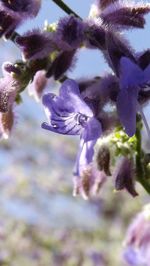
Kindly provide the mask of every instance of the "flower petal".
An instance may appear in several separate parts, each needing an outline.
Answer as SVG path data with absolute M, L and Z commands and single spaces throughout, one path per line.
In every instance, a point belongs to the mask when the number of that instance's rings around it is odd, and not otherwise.
M 97 140 L 100 136 L 102 132 L 101 124 L 100 123 L 97 119 L 93 117 L 94 118 L 91 118 L 88 122 L 85 127 L 85 130 L 83 131 L 82 138 L 85 139 L 83 140 L 87 142 L 93 140 Z
M 126 57 L 122 57 L 120 61 L 120 87 L 122 88 L 126 88 L 130 86 L 131 87 L 136 87 L 142 85 L 144 81 L 144 74 L 141 68 L 136 64 L 128 58 Z
M 144 79 L 144 73 L 140 67 L 134 63 L 128 58 L 124 57 L 122 57 L 120 61 L 120 91 L 117 98 L 117 108 L 120 119 L 122 124 L 125 128 L 126 133 L 130 136 L 134 135 L 135 134 L 136 126 L 136 112 L 138 95 L 140 88 L 141 85 L 143 85 Z
M 134 135 L 135 134 L 136 126 L 136 115 L 137 101 L 137 97 L 135 94 L 131 93 L 131 90 L 135 88 L 130 88 L 128 89 L 124 89 L 119 92 L 117 99 L 117 109 L 120 120 L 125 129 L 126 132 L 130 137 Z
M 80 135 L 81 133 L 81 127 L 75 126 L 77 125 L 69 125 L 69 127 L 64 125 L 64 127 L 60 127 L 56 125 L 51 125 L 45 122 L 43 123 L 42 123 L 41 127 L 44 129 L 60 134 L 65 135 Z
M 80 93 L 78 84 L 73 80 L 69 79 L 62 84 L 62 85 L 60 89 L 60 97 L 64 99 L 62 100 L 65 100 L 65 106 L 69 109 L 74 109 L 74 112 L 77 112 L 82 113 L 87 116 L 90 117 L 94 116 L 92 111 L 88 106 L 82 99 Z
M 76 161 L 74 172 L 74 175 L 80 177 L 82 175 L 82 171 L 85 170 L 86 166 L 91 163 L 93 158 L 94 152 L 94 146 L 97 140 L 93 140 L 91 141 L 85 142 L 83 138 L 81 138 L 80 143 L 79 151 L 77 156 Z
M 119 65 L 122 57 L 127 58 L 127 57 L 134 61 L 135 61 L 134 55 L 133 55 L 134 53 L 131 48 L 128 42 L 124 39 L 123 39 L 122 35 L 111 33 L 113 32 L 108 31 L 106 35 L 106 44 L 108 52 L 108 56 L 106 56 L 108 63 L 113 70 L 117 75 L 117 76 L 120 74 Z
M 76 114 L 74 113 L 72 113 L 65 109 L 66 107 L 64 102 L 62 98 L 56 96 L 55 94 L 50 93 L 43 96 L 43 103 L 45 107 L 45 112 L 49 121 L 50 124 L 44 123 L 42 124 L 42 128 L 55 132 L 55 133 L 73 135 L 80 135 L 83 129 L 82 125 L 77 123 L 76 118 L 75 120 Z
M 94 152 L 94 147 L 98 138 L 99 138 L 102 131 L 101 126 L 101 125 L 97 119 L 93 118 L 92 118 L 85 128 L 81 136 L 79 151 L 78 155 L 77 155 L 75 171 L 74 175 L 80 176 L 82 171 L 83 170 L 85 169 L 87 165 L 91 163 L 93 158 Z

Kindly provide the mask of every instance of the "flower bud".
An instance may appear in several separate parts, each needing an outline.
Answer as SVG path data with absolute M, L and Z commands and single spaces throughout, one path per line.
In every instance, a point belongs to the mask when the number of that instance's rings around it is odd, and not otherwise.
M 99 171 L 91 162 L 84 170 L 83 168 L 82 173 L 80 177 L 76 176 L 74 178 L 74 189 L 73 194 L 74 196 L 79 195 L 81 195 L 86 201 L 90 196 L 94 196 L 97 195 L 101 188 L 105 182 L 107 178 L 104 172 L 103 171 Z
M 108 147 L 103 145 L 103 146 L 100 147 L 97 153 L 96 159 L 97 163 L 97 166 L 100 171 L 104 171 L 106 175 L 110 176 L 111 175 L 110 168 L 110 152 Z
M 124 189 L 125 189 L 134 197 L 138 195 L 138 194 L 135 189 L 135 186 L 134 173 L 132 161 L 125 157 L 123 157 L 120 161 L 118 166 L 117 167 L 115 175 L 114 173 L 115 181 L 115 189 L 118 191 Z
M 53 62 L 50 66 L 46 74 L 47 79 L 48 78 L 52 76 L 54 76 L 55 80 L 57 80 L 68 70 L 73 66 L 75 60 L 74 55 L 75 57 L 76 50 L 71 50 L 73 51 L 66 51 L 60 52 L 60 53 Z
M 43 32 L 37 29 L 32 30 L 34 31 L 30 31 L 26 33 L 22 36 L 17 37 L 16 40 L 17 45 L 19 46 L 23 54 L 24 59 L 27 60 L 31 60 L 40 59 L 48 56 L 49 54 L 50 53 L 54 51 L 56 47 L 55 47 L 54 43 L 52 43 L 51 33 L 45 31 Z
M 63 50 L 69 50 L 76 49 L 80 47 L 84 39 L 84 24 L 80 19 L 75 17 L 72 15 L 61 19 L 59 21 L 55 36 L 55 40 L 59 48 Z

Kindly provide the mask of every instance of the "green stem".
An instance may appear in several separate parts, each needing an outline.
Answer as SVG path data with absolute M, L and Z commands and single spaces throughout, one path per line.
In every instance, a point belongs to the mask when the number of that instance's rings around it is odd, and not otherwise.
M 65 12 L 69 15 L 73 14 L 74 16 L 81 19 L 81 17 L 76 13 L 67 5 L 61 0 L 51 0 L 57 5 Z
M 150 193 L 150 186 L 145 178 L 145 174 L 143 165 L 142 160 L 142 155 L 143 151 L 142 153 L 141 142 L 141 131 L 139 126 L 137 126 L 136 133 L 137 144 L 136 151 L 137 152 L 136 155 L 136 162 L 137 178 L 138 182 L 141 183 L 141 184 L 148 193 L 149 195 Z

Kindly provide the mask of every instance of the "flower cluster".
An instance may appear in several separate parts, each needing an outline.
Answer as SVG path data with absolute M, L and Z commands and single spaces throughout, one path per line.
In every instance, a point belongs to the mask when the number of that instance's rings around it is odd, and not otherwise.
M 34 29 L 20 35 L 14 31 L 26 18 L 32 18 L 37 15 L 41 5 L 41 0 L 16 0 L 12 1 L 0 0 L 0 35 L 12 40 L 19 48 L 22 54 L 22 61 L 18 61 L 14 64 L 6 62 L 3 66 L 3 77 L 0 81 L 0 98 L 1 136 L 8 134 L 13 126 L 14 105 L 21 103 L 21 93 L 27 86 L 30 93 L 39 101 L 41 97 L 48 121 L 42 124 L 42 128 L 57 133 L 65 135 L 79 135 L 80 143 L 74 170 L 74 195 L 80 194 L 85 198 L 92 194 L 96 194 L 105 182 L 108 176 L 112 176 L 115 181 L 115 190 L 126 189 L 133 197 L 138 195 L 135 189 L 136 178 L 150 194 L 150 183 L 147 177 L 149 164 L 141 147 L 141 119 L 144 122 L 150 137 L 150 130 L 142 109 L 144 104 L 148 103 L 150 96 L 149 86 L 150 82 L 150 49 L 140 53 L 135 51 L 123 36 L 122 31 L 132 29 L 143 28 L 146 22 L 145 15 L 150 12 L 150 3 L 135 3 L 131 1 L 109 0 L 97 0 L 92 6 L 88 18 L 84 20 L 68 8 L 63 7 L 69 14 L 52 25 L 48 25 L 43 29 Z M 78 50 L 83 48 L 96 49 L 102 53 L 112 72 L 104 76 L 87 79 L 72 80 L 67 76 L 67 72 L 74 67 Z M 128 147 L 124 153 L 124 141 L 119 149 L 118 155 L 122 157 L 115 170 L 111 158 L 117 156 L 108 146 L 98 147 L 96 154 L 94 150 L 98 139 L 106 137 L 116 128 L 123 130 L 130 137 L 136 136 L 134 142 L 134 154 Z M 43 96 L 45 88 L 51 79 L 61 82 L 58 96 L 49 92 Z M 107 104 L 111 110 L 107 110 Z

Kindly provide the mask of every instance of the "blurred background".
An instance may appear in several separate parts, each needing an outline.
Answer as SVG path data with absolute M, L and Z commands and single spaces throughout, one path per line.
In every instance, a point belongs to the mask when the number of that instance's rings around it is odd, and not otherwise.
M 17 266 L 106 266 L 115 266 L 126 265 L 122 259 L 123 241 L 127 227 L 136 213 L 140 211 L 143 205 L 149 201 L 149 198 L 140 185 L 136 187 L 140 195 L 134 199 L 127 192 L 113 193 L 113 183 L 109 181 L 102 190 L 97 198 L 86 201 L 80 198 L 73 198 L 72 193 L 72 171 L 74 164 L 78 143 L 78 138 L 73 138 L 66 136 L 59 136 L 43 130 L 40 126 L 45 119 L 42 105 L 36 102 L 25 92 L 23 95 L 23 104 L 16 108 L 16 125 L 14 130 L 10 139 L 1 141 L 0 146 L 0 202 L 1 206 L 0 211 L 0 265 Z M 109 70 L 100 52 L 82 49 L 79 53 L 76 68 L 68 75 L 73 78 L 90 77 L 103 74 Z M 51 0 L 43 0 L 41 11 L 36 19 L 28 22 L 18 29 L 18 32 L 22 33 L 35 27 L 43 27 L 45 19 L 50 23 L 57 21 L 61 17 L 65 15 Z M 137 51 L 140 51 L 149 47 L 149 39 L 148 39 L 150 28 L 150 16 L 147 16 L 147 24 L 145 30 L 138 30 L 125 33 Z M 1 64 L 5 61 L 9 61 L 13 62 L 21 57 L 20 52 L 12 43 L 1 40 L 0 45 L 1 52 L 0 59 Z M 87 17 L 92 0 L 68 0 L 64 1 L 85 19 Z M 147 110 L 146 114 L 148 118 Z

